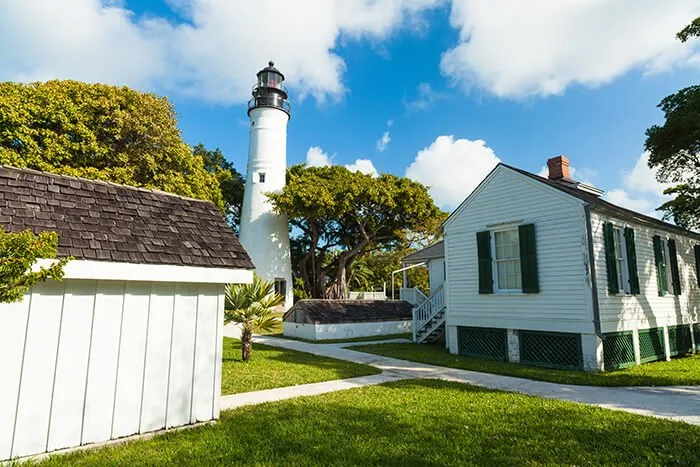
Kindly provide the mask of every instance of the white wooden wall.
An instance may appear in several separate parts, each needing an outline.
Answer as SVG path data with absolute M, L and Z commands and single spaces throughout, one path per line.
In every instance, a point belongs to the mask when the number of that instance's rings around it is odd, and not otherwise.
M 619 220 L 593 212 L 591 220 L 594 244 L 596 271 L 602 330 L 604 332 L 613 332 L 623 330 L 644 329 L 690 323 L 700 322 L 700 291 L 697 280 L 693 246 L 700 243 L 682 235 L 632 222 Z M 603 225 L 607 220 L 619 226 L 628 226 L 634 229 L 638 271 L 641 293 L 637 296 L 620 294 L 612 295 L 607 292 L 608 287 L 603 230 Z M 663 238 L 672 238 L 676 240 L 681 283 L 681 296 L 676 296 L 671 291 L 664 297 L 659 296 L 653 242 L 653 235 L 659 235 Z M 670 266 L 666 273 L 670 275 Z
M 220 389 L 223 310 L 223 286 L 214 284 L 197 284 L 80 280 L 40 283 L 21 303 L 0 305 L 0 460 L 29 455 L 218 418 Z

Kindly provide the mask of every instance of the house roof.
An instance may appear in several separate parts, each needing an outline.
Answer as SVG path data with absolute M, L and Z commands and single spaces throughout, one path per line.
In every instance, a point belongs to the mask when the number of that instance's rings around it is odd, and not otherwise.
M 254 269 L 253 263 L 213 203 L 184 197 L 158 191 L 4 166 L 0 166 L 0 226 L 7 231 L 17 232 L 29 229 L 36 233 L 43 231 L 56 231 L 59 237 L 58 256 L 71 256 L 77 259 L 137 263 L 229 268 Z
M 378 300 L 337 300 L 309 299 L 298 301 L 284 316 L 284 321 L 291 321 L 294 317 L 296 312 L 302 312 L 312 321 L 317 324 L 357 323 L 363 322 L 412 320 L 412 307 L 408 302 L 402 301 Z
M 594 209 L 616 217 L 630 219 L 643 224 L 651 225 L 658 228 L 668 230 L 700 240 L 700 234 L 677 226 L 650 216 L 613 204 L 592 193 L 546 178 L 506 164 L 500 163 L 501 165 L 535 180 L 568 194 L 585 202 Z
M 438 258 L 442 258 L 445 256 L 444 251 L 444 241 L 441 240 L 423 249 L 410 254 L 406 256 L 402 259 L 402 263 L 407 264 L 417 264 L 426 261 L 430 259 Z

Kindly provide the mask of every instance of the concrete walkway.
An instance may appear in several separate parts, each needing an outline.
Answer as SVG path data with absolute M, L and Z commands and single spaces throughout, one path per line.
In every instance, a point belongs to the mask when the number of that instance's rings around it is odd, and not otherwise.
M 288 387 L 222 397 L 222 409 L 307 395 L 311 395 L 404 379 L 428 378 L 452 381 L 493 389 L 515 392 L 549 398 L 595 405 L 611 409 L 664 418 L 700 425 L 700 386 L 664 387 L 606 387 L 566 385 L 436 366 L 364 353 L 344 348 L 363 343 L 315 344 L 268 336 L 255 336 L 255 342 L 373 366 L 383 370 L 382 374 L 371 376 Z

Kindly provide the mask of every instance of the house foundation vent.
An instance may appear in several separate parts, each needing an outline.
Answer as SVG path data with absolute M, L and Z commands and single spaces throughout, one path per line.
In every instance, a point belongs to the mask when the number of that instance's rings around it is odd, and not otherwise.
M 583 369 L 581 342 L 581 338 L 580 334 L 564 333 L 529 331 L 520 330 L 520 360 L 522 363 L 540 366 L 563 369 Z
M 507 361 L 507 336 L 506 329 L 474 327 L 458 327 L 458 344 L 459 354 L 461 355 Z
M 651 328 L 653 329 L 639 330 L 640 361 L 643 363 L 665 359 L 664 340 L 663 328 Z
M 669 326 L 668 330 L 670 354 L 671 356 L 684 355 L 692 352 L 692 343 L 690 329 L 690 325 L 684 324 L 686 325 Z
M 636 364 L 633 337 L 632 331 L 625 331 L 623 332 L 610 333 L 604 335 L 603 346 L 604 366 L 605 370 L 611 370 L 623 368 Z

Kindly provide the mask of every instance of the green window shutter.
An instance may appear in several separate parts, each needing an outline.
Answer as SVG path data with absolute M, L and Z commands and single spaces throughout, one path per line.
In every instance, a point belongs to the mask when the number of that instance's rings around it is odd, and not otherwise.
M 681 286 L 679 269 L 677 253 L 676 243 L 674 239 L 668 239 L 669 260 L 671 272 L 672 286 L 674 295 L 681 295 Z
M 522 289 L 523 293 L 539 293 L 536 247 L 535 225 L 534 224 L 519 225 L 519 239 L 522 285 Z
M 663 245 L 660 236 L 656 235 L 653 238 L 653 243 L 656 267 L 657 269 L 657 274 L 658 290 L 659 296 L 664 296 L 667 292 L 667 286 L 666 273 L 665 266 L 663 262 Z
M 695 259 L 696 277 L 698 284 L 699 287 L 700 285 L 700 245 L 695 245 L 694 248 Z
M 624 230 L 625 243 L 626 245 L 627 261 L 629 276 L 630 288 L 630 292 L 635 295 L 640 294 L 640 288 L 637 264 L 636 249 L 634 237 L 634 229 L 627 227 Z
M 491 234 L 488 230 L 476 233 L 477 241 L 478 264 L 479 272 L 479 294 L 493 294 L 493 288 L 492 262 L 491 253 Z
M 608 292 L 611 294 L 615 294 L 619 293 L 620 285 L 618 283 L 616 258 L 614 244 L 614 232 L 612 223 L 608 222 L 604 222 L 604 240 L 606 263 L 607 270 Z

